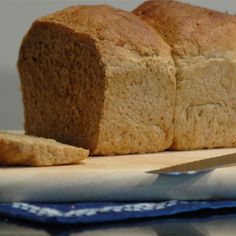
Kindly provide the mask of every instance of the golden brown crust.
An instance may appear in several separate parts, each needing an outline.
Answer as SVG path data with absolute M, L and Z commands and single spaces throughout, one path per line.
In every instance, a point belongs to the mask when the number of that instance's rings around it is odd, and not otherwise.
M 199 55 L 208 52 L 232 50 L 236 52 L 236 39 L 236 20 L 235 16 L 230 15 L 180 2 L 168 0 L 157 0 L 153 1 L 148 1 L 144 3 L 136 9 L 134 11 L 135 14 L 153 26 L 163 37 L 172 48 L 174 53 L 177 55 L 183 56 L 187 55 L 192 56 Z
M 113 42 L 112 46 L 121 47 L 127 45 L 131 47 L 141 55 L 152 55 L 157 53 L 161 55 L 170 55 L 170 49 L 168 45 L 164 43 L 163 39 L 147 24 L 142 21 L 137 17 L 130 13 L 107 5 L 96 5 L 94 6 L 73 6 L 50 15 L 38 19 L 35 23 L 55 23 L 60 24 L 78 33 L 91 36 L 97 43 L 103 45 L 107 42 Z M 110 49 L 105 52 L 113 51 L 113 49 L 108 43 L 107 45 Z

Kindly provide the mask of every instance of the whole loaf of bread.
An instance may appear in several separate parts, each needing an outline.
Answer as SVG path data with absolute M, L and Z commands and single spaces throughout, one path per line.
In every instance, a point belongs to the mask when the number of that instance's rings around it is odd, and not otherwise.
M 25 129 L 27 134 L 55 139 L 61 142 L 89 149 L 93 155 L 103 155 L 156 152 L 170 148 L 176 150 L 187 150 L 205 148 L 232 147 L 236 145 L 236 17 L 230 15 L 170 0 L 147 1 L 131 13 L 106 6 L 84 6 L 72 7 L 41 18 L 35 21 L 23 41 L 20 51 L 18 66 L 21 79 L 25 112 Z
M 85 6 L 71 7 L 36 20 L 24 38 L 19 54 L 18 67 L 22 85 L 26 133 L 31 135 L 55 139 L 61 142 L 89 149 L 92 155 L 100 155 L 158 152 L 170 147 L 173 140 L 173 115 L 176 89 L 175 80 L 175 69 L 170 47 L 159 35 L 154 29 L 133 14 L 107 6 Z
M 205 148 L 226 147 L 236 147 L 236 17 L 234 16 L 179 2 L 167 0 L 147 1 L 137 8 L 134 13 L 154 28 L 172 48 L 172 53 L 175 63 L 177 72 L 176 77 L 176 84 L 177 88 L 174 114 L 174 137 L 171 149 L 179 150 L 185 150 Z

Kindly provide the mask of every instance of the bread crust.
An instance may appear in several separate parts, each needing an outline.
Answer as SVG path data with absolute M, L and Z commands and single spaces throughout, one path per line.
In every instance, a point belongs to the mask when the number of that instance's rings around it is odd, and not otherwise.
M 134 10 L 134 14 L 138 16 L 146 22 L 153 26 L 162 36 L 171 47 L 175 56 L 195 56 L 204 54 L 205 52 L 210 53 L 208 52 L 231 50 L 236 52 L 236 28 L 236 18 L 235 16 L 200 7 L 185 3 L 169 0 L 152 0 L 144 3 Z
M 39 18 L 35 23 L 59 24 L 77 33 L 88 35 L 94 39 L 97 43 L 101 45 L 101 49 L 105 50 L 103 56 L 106 56 L 106 52 L 110 55 L 113 51 L 107 43 L 108 49 L 104 48 L 104 41 L 109 42 L 113 42 L 113 45 L 123 47 L 127 44 L 135 50 L 141 55 L 151 55 L 155 53 L 168 57 L 172 61 L 169 46 L 163 42 L 163 40 L 149 25 L 144 23 L 140 19 L 125 11 L 114 8 L 108 5 L 100 5 L 90 6 L 83 5 L 79 6 L 73 6 L 54 13 L 50 15 Z

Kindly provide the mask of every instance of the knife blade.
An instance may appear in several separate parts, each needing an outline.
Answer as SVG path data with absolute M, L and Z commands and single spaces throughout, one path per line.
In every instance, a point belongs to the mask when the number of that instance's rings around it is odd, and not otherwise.
M 224 167 L 230 165 L 236 164 L 236 153 L 232 153 L 232 154 L 223 155 L 215 157 L 213 157 L 197 161 L 190 162 L 173 166 L 169 167 L 162 168 L 162 169 L 150 171 L 149 173 L 162 174 L 194 174 L 199 172 L 212 170 L 217 168 Z

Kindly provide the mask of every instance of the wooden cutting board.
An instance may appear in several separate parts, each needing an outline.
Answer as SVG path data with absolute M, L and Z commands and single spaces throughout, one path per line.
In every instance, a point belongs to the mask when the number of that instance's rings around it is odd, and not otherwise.
M 231 148 L 229 149 L 211 149 L 207 150 L 185 151 L 167 151 L 158 153 L 148 154 L 119 155 L 115 156 L 110 156 L 90 157 L 78 165 L 57 166 L 51 167 L 39 167 L 35 168 L 29 167 L 0 167 L 0 170 L 10 174 L 17 173 L 27 176 L 28 173 L 37 172 L 43 173 L 46 172 L 52 172 L 58 173 L 66 171 L 86 172 L 93 171 L 103 172 L 112 170 L 117 171 L 143 171 L 158 170 L 165 167 L 168 167 L 184 163 L 201 160 L 213 157 L 218 156 L 224 155 L 236 152 L 236 148 Z
M 35 168 L 27 167 L 0 167 L 0 202 L 23 201 L 39 201 L 43 202 L 74 201 L 89 201 L 116 200 L 120 201 L 143 200 L 157 200 L 163 198 L 176 199 L 178 194 L 170 193 L 167 194 L 167 186 L 181 186 L 182 182 L 185 189 L 192 187 L 194 184 L 186 185 L 186 179 L 193 181 L 192 177 L 186 177 L 183 179 L 172 177 L 161 178 L 157 175 L 148 173 L 151 171 L 191 161 L 195 161 L 236 152 L 236 148 L 230 149 L 219 149 L 175 152 L 173 151 L 166 151 L 161 153 L 151 154 L 127 155 L 108 157 L 93 157 L 88 159 L 77 165 Z M 181 189 L 179 195 L 179 199 L 190 198 L 194 196 L 183 195 L 183 189 Z M 236 173 L 236 167 L 223 168 L 227 176 L 230 170 Z M 200 183 L 213 184 L 207 180 Z M 231 179 L 232 175 L 227 177 Z M 215 176 L 216 180 L 219 177 Z M 215 185 L 216 190 L 218 185 Z

